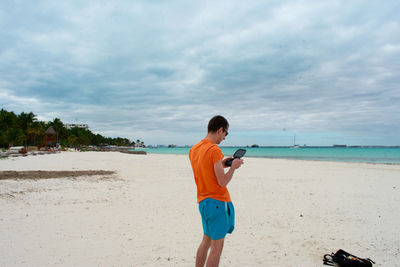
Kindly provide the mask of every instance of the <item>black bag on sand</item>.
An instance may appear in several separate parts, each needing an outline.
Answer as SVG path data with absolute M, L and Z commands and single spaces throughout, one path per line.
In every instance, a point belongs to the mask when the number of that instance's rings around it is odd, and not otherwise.
M 372 267 L 375 262 L 368 258 L 364 259 L 353 255 L 341 249 L 339 249 L 336 253 L 326 254 L 324 255 L 323 262 L 326 265 L 344 267 Z

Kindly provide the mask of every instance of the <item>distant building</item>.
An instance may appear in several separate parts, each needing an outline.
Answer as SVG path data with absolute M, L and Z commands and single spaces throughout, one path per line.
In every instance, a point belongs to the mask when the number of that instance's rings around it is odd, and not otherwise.
M 71 129 L 76 127 L 79 128 L 85 129 L 87 130 L 89 129 L 88 124 L 64 124 L 64 125 L 67 129 Z

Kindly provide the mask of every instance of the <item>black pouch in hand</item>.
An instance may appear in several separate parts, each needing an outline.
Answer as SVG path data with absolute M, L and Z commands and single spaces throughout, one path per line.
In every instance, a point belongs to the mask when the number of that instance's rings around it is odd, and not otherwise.
M 336 253 L 326 254 L 324 256 L 323 263 L 326 265 L 344 267 L 372 267 L 375 262 L 368 258 L 363 259 L 353 255 L 341 249 L 339 249 Z
M 231 166 L 234 159 L 239 158 L 239 159 L 243 157 L 245 155 L 246 151 L 245 149 L 238 149 L 234 154 L 232 158 L 231 158 L 225 162 L 225 165 L 230 167 Z

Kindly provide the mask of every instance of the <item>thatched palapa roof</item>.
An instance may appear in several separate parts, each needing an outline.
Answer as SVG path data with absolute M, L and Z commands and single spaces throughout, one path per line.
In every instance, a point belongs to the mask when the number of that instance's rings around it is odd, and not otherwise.
M 45 134 L 51 135 L 55 135 L 56 133 L 56 132 L 53 127 L 54 126 L 50 126 L 46 131 Z

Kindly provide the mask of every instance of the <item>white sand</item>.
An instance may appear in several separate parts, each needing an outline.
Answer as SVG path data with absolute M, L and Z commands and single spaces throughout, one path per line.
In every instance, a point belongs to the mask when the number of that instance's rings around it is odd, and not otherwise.
M 196 201 L 196 190 L 188 157 L 183 155 L 133 155 L 114 152 L 65 152 L 58 154 L 4 159 L 0 160 L 0 170 L 114 170 L 118 173 L 112 177 L 81 177 L 73 179 L 21 180 L 0 180 L 0 266 L 194 266 L 195 253 L 202 236 L 202 229 Z M 245 163 L 228 186 L 236 209 L 236 229 L 226 240 L 220 266 L 322 266 L 322 255 L 341 248 L 359 256 L 371 258 L 377 262 L 376 266 L 399 266 L 400 250 L 400 166 L 282 160 L 275 159 L 245 158 Z

